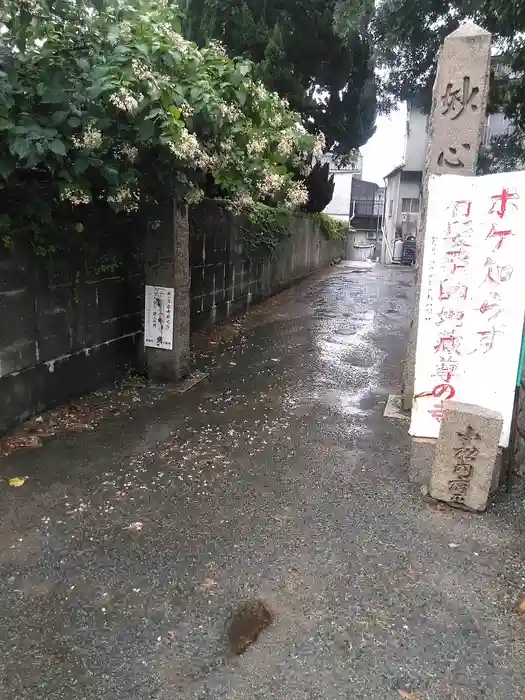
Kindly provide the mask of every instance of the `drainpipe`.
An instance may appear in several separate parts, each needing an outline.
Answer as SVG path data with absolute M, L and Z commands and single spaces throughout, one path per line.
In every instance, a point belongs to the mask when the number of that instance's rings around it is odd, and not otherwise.
M 355 240 L 355 238 L 352 232 L 350 232 L 347 241 L 347 246 L 346 257 L 352 259 L 353 259 L 351 251 Z M 356 202 L 351 199 L 350 201 L 349 218 L 349 228 L 352 228 L 352 221 L 355 216 Z
M 392 260 L 393 258 L 393 250 L 390 249 L 389 244 L 386 227 L 386 223 L 388 219 L 387 210 L 389 205 L 388 192 L 388 186 L 387 179 L 388 178 L 384 177 L 384 204 L 382 220 L 381 224 L 382 232 L 382 239 L 383 241 L 381 249 L 381 263 L 386 264 L 385 256 L 383 254 L 384 250 L 386 249 Z

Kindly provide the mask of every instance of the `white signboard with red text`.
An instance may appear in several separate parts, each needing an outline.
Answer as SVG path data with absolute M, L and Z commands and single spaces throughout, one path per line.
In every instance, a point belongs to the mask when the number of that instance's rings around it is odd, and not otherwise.
M 452 399 L 499 411 L 504 419 L 500 446 L 508 445 L 525 310 L 525 171 L 477 177 L 468 177 L 453 175 L 434 175 L 430 178 L 427 224 L 422 272 L 415 374 L 415 385 L 410 434 L 419 437 L 438 437 L 444 401 Z
M 145 307 L 144 340 L 145 347 L 164 349 L 171 350 L 173 346 L 174 299 L 174 289 L 160 286 L 145 285 Z

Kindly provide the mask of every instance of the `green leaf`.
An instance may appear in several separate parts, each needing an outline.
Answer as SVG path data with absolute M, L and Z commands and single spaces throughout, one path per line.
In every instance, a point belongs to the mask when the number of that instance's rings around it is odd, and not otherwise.
M 7 180 L 13 172 L 15 167 L 15 164 L 12 158 L 11 158 L 5 156 L 0 159 L 0 177 L 5 180 Z
M 57 139 L 53 139 L 48 145 L 50 150 L 57 155 L 65 156 L 67 152 L 65 145 L 61 140 Z
M 58 135 L 58 132 L 56 128 L 43 127 L 39 127 L 39 125 L 35 125 L 33 128 L 37 135 L 40 137 L 48 139 L 48 140 Z
M 51 120 L 53 124 L 58 126 L 59 125 L 63 123 L 66 119 L 68 114 L 66 111 L 58 111 L 53 113 Z
M 67 93 L 64 90 L 60 89 L 55 90 L 51 89 L 51 90 L 47 89 L 42 97 L 42 103 L 52 104 L 67 103 L 69 100 Z
M 246 89 L 245 86 L 241 85 L 237 91 L 237 97 L 242 107 L 246 104 L 248 94 Z
M 241 72 L 238 70 L 236 70 L 232 73 L 231 78 L 231 84 L 235 86 L 239 85 L 243 80 L 243 76 Z
M 80 175 L 85 172 L 88 168 L 90 164 L 88 158 L 78 157 L 73 164 L 72 169 L 76 175 Z
M 202 90 L 200 87 L 194 86 L 196 87 L 191 88 L 190 93 L 191 100 L 195 102 L 199 100 L 201 98 L 202 94 Z
M 68 170 L 62 169 L 58 174 L 59 178 L 67 181 L 68 182 L 72 182 L 72 177 Z
M 109 28 L 107 33 L 107 37 L 110 42 L 114 42 L 118 39 L 120 35 L 120 31 L 118 26 L 114 25 Z
M 31 146 L 31 142 L 27 139 L 16 139 L 9 144 L 9 149 L 11 153 L 21 159 L 25 159 L 29 153 Z
M 155 131 L 155 126 L 152 120 L 147 119 L 140 125 L 138 133 L 138 140 L 143 141 L 147 141 L 154 137 Z

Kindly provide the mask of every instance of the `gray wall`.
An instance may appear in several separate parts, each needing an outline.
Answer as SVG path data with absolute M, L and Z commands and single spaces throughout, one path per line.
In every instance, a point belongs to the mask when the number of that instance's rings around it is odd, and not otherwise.
M 128 245 L 131 234 L 118 239 L 128 248 L 122 254 L 125 273 L 99 278 L 87 275 L 80 276 L 67 265 L 47 264 L 28 250 L 19 249 L 12 253 L 0 248 L 0 434 L 30 415 L 116 380 L 130 366 L 142 361 L 143 293 L 144 277 L 141 257 Z M 244 249 L 239 221 L 213 203 L 207 201 L 191 213 L 192 228 L 190 245 L 192 273 L 191 310 L 193 327 L 217 321 L 228 315 L 245 311 L 252 304 L 275 293 L 341 254 L 344 244 L 327 241 L 307 217 L 296 217 L 291 238 L 285 240 L 274 259 L 248 255 Z M 245 221 L 242 228 L 250 228 Z
M 283 241 L 274 257 L 270 258 L 248 252 L 243 244 L 243 231 L 250 226 L 217 206 L 216 202 L 204 202 L 192 212 L 190 239 L 191 289 L 191 320 L 194 328 L 221 320 L 227 316 L 244 312 L 252 305 L 276 293 L 315 270 L 330 263 L 334 257 L 344 257 L 346 242 L 327 240 L 311 218 L 299 215 L 294 218 L 290 237 Z
M 348 221 L 350 213 L 350 207 L 352 184 L 355 175 L 351 172 L 333 171 L 334 181 L 334 190 L 332 198 L 328 205 L 324 208 L 324 213 L 331 215 L 344 220 Z
M 525 473 L 525 375 L 521 382 L 519 394 L 516 431 L 514 435 L 514 462 L 516 470 L 523 476 Z
M 407 119 L 405 145 L 403 163 L 404 161 L 404 169 L 410 171 L 423 171 L 425 164 L 427 141 L 427 136 L 428 116 L 416 104 L 408 102 L 407 105 Z
M 13 255 L 0 247 L 0 433 L 34 412 L 90 390 L 111 380 L 134 359 L 142 325 L 141 274 L 136 269 L 123 276 L 109 276 L 99 279 L 93 277 L 78 281 L 64 265 L 61 269 L 44 262 L 27 251 L 19 250 Z

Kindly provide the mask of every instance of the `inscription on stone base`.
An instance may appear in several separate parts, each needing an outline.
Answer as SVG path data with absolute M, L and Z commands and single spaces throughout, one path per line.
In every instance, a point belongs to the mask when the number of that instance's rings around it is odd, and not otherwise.
M 502 428 L 503 419 L 500 413 L 469 404 L 451 401 L 446 401 L 443 407 L 443 414 L 429 489 L 429 494 L 432 498 L 481 512 L 486 509 L 497 464 L 498 446 Z

